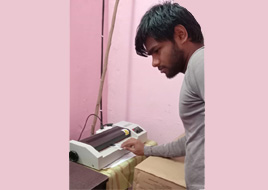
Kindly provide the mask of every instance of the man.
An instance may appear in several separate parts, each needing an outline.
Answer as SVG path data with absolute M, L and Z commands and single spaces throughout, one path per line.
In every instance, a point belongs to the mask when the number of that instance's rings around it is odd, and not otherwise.
M 169 78 L 175 77 L 178 73 L 184 73 L 185 75 L 181 90 L 179 102 L 179 110 L 181 119 L 185 129 L 185 136 L 179 140 L 162 145 L 151 147 L 146 146 L 141 142 L 135 139 L 131 139 L 122 144 L 122 147 L 138 155 L 153 156 L 172 157 L 185 156 L 185 177 L 187 189 L 191 190 L 204 189 L 204 149 L 205 137 L 204 133 L 205 123 L 204 124 L 205 112 L 204 85 L 204 43 L 200 25 L 198 23 L 190 12 L 176 3 L 167 3 L 156 5 L 146 12 L 141 21 L 138 27 L 135 42 L 136 50 L 137 54 L 146 57 L 152 55 L 152 67 L 156 67 Z

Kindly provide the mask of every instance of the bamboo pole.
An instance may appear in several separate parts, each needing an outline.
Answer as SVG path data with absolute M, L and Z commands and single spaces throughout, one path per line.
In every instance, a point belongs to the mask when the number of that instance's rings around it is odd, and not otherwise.
M 97 115 L 98 117 L 100 103 L 102 96 L 104 82 L 107 69 L 109 53 L 111 45 L 112 37 L 113 34 L 116 17 L 117 10 L 119 2 L 119 0 L 116 0 L 114 8 L 112 20 L 110 32 L 109 31 L 108 43 L 107 48 L 105 53 L 104 66 L 102 75 L 100 83 L 98 95 L 97 102 L 95 109 L 95 115 Z M 95 131 L 95 126 L 97 121 L 97 117 L 94 117 L 93 124 L 91 126 L 91 135 L 94 135 Z

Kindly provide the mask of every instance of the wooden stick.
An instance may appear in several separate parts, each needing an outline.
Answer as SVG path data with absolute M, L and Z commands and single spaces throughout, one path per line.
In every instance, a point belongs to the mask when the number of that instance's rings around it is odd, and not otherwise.
M 97 115 L 98 117 L 100 103 L 102 96 L 104 82 L 107 69 L 109 53 L 111 45 L 112 37 L 113 34 L 116 17 L 117 10 L 119 2 L 119 0 L 116 0 L 114 8 L 112 20 L 111 27 L 109 34 L 108 43 L 107 48 L 105 54 L 104 66 L 102 75 L 100 83 L 98 96 L 97 103 L 95 109 L 95 115 Z M 97 121 L 97 117 L 94 117 L 94 119 L 93 123 L 91 127 L 91 135 L 94 135 L 95 131 L 95 126 Z

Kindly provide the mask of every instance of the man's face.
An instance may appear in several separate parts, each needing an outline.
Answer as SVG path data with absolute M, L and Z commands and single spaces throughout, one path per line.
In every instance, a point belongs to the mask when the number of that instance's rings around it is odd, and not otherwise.
M 168 41 L 158 42 L 151 37 L 148 37 L 145 44 L 146 49 L 148 53 L 148 55 L 152 55 L 152 66 L 154 67 L 158 67 L 161 73 L 165 73 L 167 77 L 168 78 L 172 78 L 178 74 L 180 72 L 184 73 L 185 69 L 186 63 L 185 53 L 180 49 L 179 48 L 175 42 Z

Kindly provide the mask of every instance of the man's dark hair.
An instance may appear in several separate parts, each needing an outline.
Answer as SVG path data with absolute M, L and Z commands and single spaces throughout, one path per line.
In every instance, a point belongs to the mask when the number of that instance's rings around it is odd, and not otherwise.
M 146 12 L 142 18 L 137 30 L 135 41 L 136 50 L 137 54 L 143 56 L 147 57 L 148 55 L 144 45 L 146 41 L 147 37 L 151 37 L 160 42 L 165 40 L 174 41 L 174 30 L 175 26 L 180 25 L 184 26 L 187 31 L 189 40 L 194 43 L 203 43 L 203 36 L 201 31 L 201 27 L 192 14 L 185 8 L 176 3 L 166 2 L 165 3 L 156 5 Z

